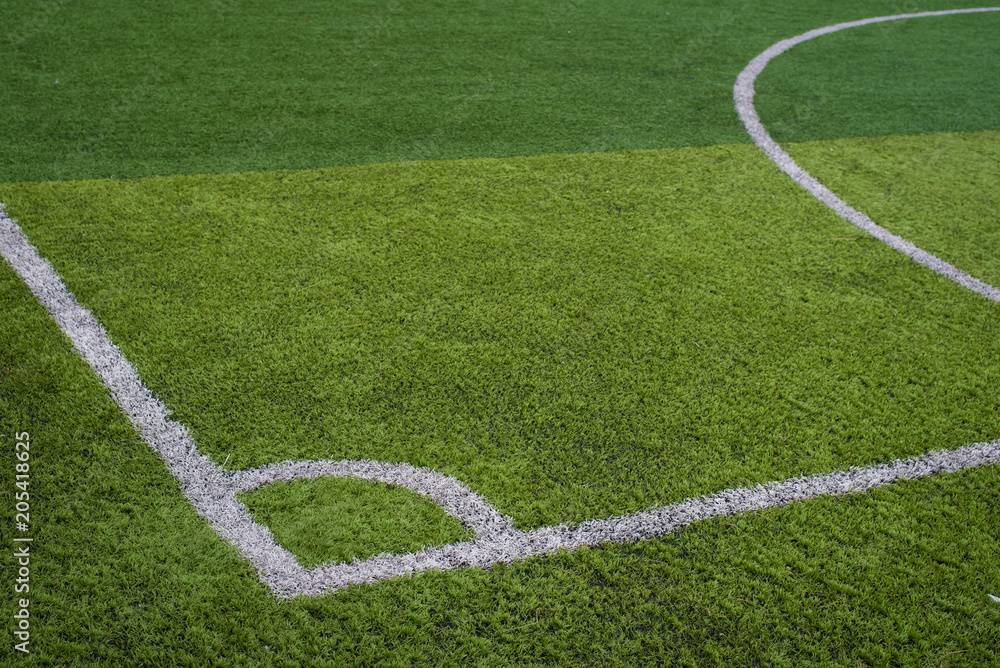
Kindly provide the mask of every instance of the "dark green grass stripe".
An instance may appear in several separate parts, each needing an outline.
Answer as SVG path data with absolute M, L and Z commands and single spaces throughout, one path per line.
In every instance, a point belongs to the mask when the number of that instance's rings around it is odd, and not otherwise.
M 823 25 L 900 11 L 898 3 L 861 1 L 803 5 L 789 0 L 769 3 L 630 0 L 623 2 L 442 1 L 429 3 L 301 1 L 287 6 L 263 0 L 149 0 L 75 3 L 29 0 L 0 4 L 0 182 L 297 168 L 403 160 L 577 152 L 747 142 L 729 98 L 734 78 L 750 59 L 773 42 Z M 781 140 L 998 128 L 998 91 L 985 73 L 998 71 L 995 18 L 952 18 L 829 38 L 787 57 L 760 83 L 765 123 L 778 122 Z M 959 8 L 962 2 L 950 1 L 906 10 Z
M 804 42 L 768 65 L 756 83 L 755 105 L 763 123 L 778 143 L 850 137 L 1000 129 L 1000 89 L 995 85 L 1000 66 L 1000 52 L 996 37 L 1000 28 L 1000 13 L 992 13 L 913 18 L 853 28 Z M 947 7 L 920 7 L 920 10 L 943 10 Z M 873 12 L 854 19 L 879 16 Z M 904 11 L 897 6 L 890 14 Z M 907 12 L 919 11 L 913 7 L 906 7 Z

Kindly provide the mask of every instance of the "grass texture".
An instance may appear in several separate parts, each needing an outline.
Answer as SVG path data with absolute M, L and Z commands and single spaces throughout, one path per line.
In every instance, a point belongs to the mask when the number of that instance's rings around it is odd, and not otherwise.
M 713 1 L 544 2 L 168 0 L 123 3 L 26 0 L 0 5 L 0 199 L 213 461 L 236 469 L 288 459 L 366 457 L 438 468 L 480 492 L 522 528 L 614 515 L 733 486 L 878 461 L 1000 436 L 997 307 L 874 242 L 811 199 L 750 145 L 733 109 L 732 82 L 749 60 L 778 40 L 841 21 L 966 4 L 851 0 L 835 3 Z M 551 665 L 988 666 L 1000 664 L 1000 583 L 997 466 L 701 523 L 662 538 L 562 553 L 493 568 L 430 572 L 313 598 L 276 601 L 248 564 L 207 526 L 19 278 L 0 264 L 0 483 L 13 491 L 15 433 L 31 433 L 31 655 L 15 654 L 10 634 L 0 644 L 0 664 L 16 666 L 470 666 Z M 825 36 L 777 58 L 756 82 L 760 117 L 802 165 L 874 220 L 986 281 L 998 282 L 997 206 L 997 14 L 888 23 Z M 463 539 L 466 530 L 409 492 L 358 481 L 323 480 L 268 487 L 244 498 L 304 565 Z M 0 543 L 10 556 L 14 496 L 0 493 Z M 15 558 L 7 556 L 0 616 L 13 620 Z
M 995 308 L 860 233 L 804 194 L 749 145 L 644 152 L 402 164 L 277 173 L 11 185 L 0 190 L 26 231 L 168 406 L 215 462 L 241 469 L 287 459 L 372 459 L 433 467 L 470 485 L 524 528 L 605 517 L 734 487 L 886 460 L 993 438 L 1000 430 L 992 388 L 1000 376 Z
M 468 569 L 352 588 L 337 595 L 278 603 L 258 584 L 255 573 L 199 519 L 155 455 L 143 443 L 22 284 L 6 267 L 0 267 L 0 298 L 3 308 L 0 434 L 10 443 L 13 431 L 31 428 L 36 549 L 32 559 L 32 655 L 15 657 L 6 642 L 0 656 L 17 666 L 154 665 L 202 666 L 545 665 L 823 665 L 976 666 L 996 663 L 1000 608 L 985 595 L 1000 590 L 995 560 L 1000 538 L 995 509 L 1000 502 L 995 467 L 900 484 L 859 496 L 814 500 L 794 506 L 698 524 L 666 538 L 535 559 L 487 571 Z M 12 447 L 0 451 L 2 470 L 13 471 Z M 0 598 L 0 612 L 10 620 L 12 600 Z
M 769 64 L 756 82 L 756 104 L 761 120 L 778 142 L 807 141 L 829 138 L 933 133 L 963 130 L 996 130 L 1000 123 L 997 104 L 1000 100 L 992 75 L 1000 68 L 1000 54 L 995 37 L 1000 21 L 995 12 L 893 21 L 852 28 L 801 43 Z M 885 14 L 895 14 L 950 9 L 948 5 L 913 5 L 895 7 Z M 849 19 L 860 19 L 879 15 L 871 12 L 854 15 Z M 960 7 L 993 6 L 971 3 Z M 828 25 L 819 20 L 812 27 Z
M 794 146 L 792 155 L 803 167 L 836 192 L 850 193 L 848 202 L 866 213 L 884 227 L 992 285 L 1000 285 L 1000 219 L 997 195 L 1000 190 L 1000 132 L 940 133 L 915 139 L 908 137 L 878 137 L 860 141 L 818 142 Z
M 731 92 L 735 77 L 751 58 L 776 41 L 825 25 L 878 15 L 968 6 L 956 0 L 930 3 L 858 0 L 822 3 L 728 1 L 662 3 L 655 0 L 598 1 L 442 0 L 412 4 L 392 0 L 276 3 L 265 0 L 191 0 L 69 3 L 62 0 L 27 0 L 0 4 L 0 182 L 325 167 L 336 164 L 600 151 L 749 142 L 733 111 Z M 1000 92 L 983 73 L 1000 69 L 995 37 L 999 18 L 980 15 L 921 20 L 859 29 L 796 47 L 796 56 L 773 63 L 760 82 L 764 117 L 776 120 L 783 140 L 993 129 L 1000 125 Z
M 270 528 L 278 542 L 294 554 L 303 566 L 310 567 L 330 562 L 345 563 L 386 552 L 399 554 L 418 551 L 423 548 L 472 539 L 472 534 L 463 528 L 458 520 L 445 514 L 439 506 L 407 490 L 380 483 L 354 479 L 323 478 L 314 480 L 274 484 L 241 495 L 256 521 Z

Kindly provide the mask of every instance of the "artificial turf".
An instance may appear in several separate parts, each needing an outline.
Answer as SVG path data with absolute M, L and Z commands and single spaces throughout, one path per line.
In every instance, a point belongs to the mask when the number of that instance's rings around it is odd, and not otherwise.
M 337 164 L 615 150 L 748 142 L 730 101 L 733 80 L 750 59 L 775 42 L 823 25 L 880 15 L 968 6 L 955 0 L 932 3 L 855 0 L 834 3 L 630 0 L 626 2 L 489 0 L 401 3 L 394 0 L 300 1 L 280 5 L 266 0 L 136 0 L 130 3 L 27 0 L 0 4 L 0 182 L 324 167 Z M 997 71 L 996 16 L 976 15 L 921 19 L 856 29 L 796 47 L 795 54 L 771 64 L 760 81 L 762 113 L 784 131 L 781 140 L 997 129 L 1000 93 L 982 73 Z
M 884 22 L 843 30 L 801 43 L 769 63 L 755 83 L 755 105 L 762 121 L 778 143 L 829 139 L 996 129 L 1000 124 L 1000 93 L 991 74 L 1000 70 L 1000 53 L 995 38 L 1000 22 L 1000 13 L 991 13 L 927 17 Z M 946 5 L 897 7 L 885 14 L 949 9 Z M 870 11 L 849 17 L 855 20 L 879 15 Z M 820 27 L 828 24 L 818 21 L 809 27 Z
M 35 549 L 31 569 L 32 654 L 16 656 L 7 642 L 0 654 L 10 666 L 188 666 L 629 665 L 808 665 L 989 666 L 998 660 L 1000 609 L 986 594 L 1000 594 L 995 556 L 1000 545 L 996 467 L 908 482 L 862 495 L 823 499 L 695 525 L 673 535 L 632 545 L 591 548 L 484 570 L 465 569 L 354 587 L 334 595 L 279 602 L 259 583 L 253 570 L 198 517 L 156 456 L 141 440 L 20 281 L 2 267 L 0 296 L 7 319 L 2 330 L 0 396 L 5 398 L 0 434 L 30 429 L 33 443 L 32 480 Z M 5 471 L 13 470 L 13 448 L 3 448 L 0 460 Z M 5 595 L 0 610 L 10 620 L 13 598 Z
M 751 145 L 732 108 L 732 81 L 749 60 L 777 40 L 833 23 L 877 15 L 955 7 L 963 3 L 623 2 L 268 2 L 247 0 L 70 3 L 28 0 L 0 5 L 0 199 L 210 457 L 231 470 L 291 458 L 371 457 L 431 466 L 464 480 L 525 528 L 621 513 L 733 486 L 997 438 L 997 308 L 865 237 L 794 186 Z M 669 536 L 478 569 L 430 572 L 311 598 L 277 602 L 245 560 L 211 531 L 14 272 L 0 265 L 0 479 L 13 491 L 14 433 L 32 433 L 31 656 L 0 644 L 0 663 L 31 666 L 118 665 L 800 665 L 987 666 L 1000 663 L 997 489 L 995 466 L 693 525 Z M 759 77 L 756 102 L 764 122 L 798 161 L 875 220 L 983 279 L 996 281 L 995 174 L 999 14 L 897 21 L 826 36 L 781 55 Z M 463 539 L 454 522 L 408 493 L 371 484 L 325 480 L 271 488 L 245 498 L 304 564 Z M 0 614 L 11 621 L 17 598 L 0 596 Z M 336 525 L 370 522 L 345 539 Z M 13 496 L 3 493 L 0 510 L 13 519 Z M 288 499 L 304 501 L 293 525 Z
M 277 542 L 293 553 L 303 566 L 310 567 L 325 563 L 346 563 L 383 553 L 410 553 L 427 547 L 473 539 L 472 535 L 456 518 L 448 516 L 434 503 L 407 490 L 381 483 L 353 479 L 323 478 L 289 483 L 275 483 L 241 496 L 256 521 L 270 528 Z
M 995 307 L 869 238 L 824 208 L 767 162 L 756 147 L 739 145 L 622 153 L 376 165 L 309 171 L 4 185 L 1 189 L 11 212 L 85 305 L 91 308 L 149 385 L 214 460 L 236 470 L 288 459 L 372 459 L 431 467 L 464 481 L 524 528 L 610 516 L 733 487 L 875 462 L 992 438 L 1000 429 L 991 388 L 1000 376 Z
M 918 137 L 873 137 L 863 141 L 839 140 L 794 145 L 790 148 L 793 158 L 818 179 L 884 227 L 992 285 L 1000 284 L 1000 219 L 997 195 L 1000 190 L 1000 132 L 940 133 Z

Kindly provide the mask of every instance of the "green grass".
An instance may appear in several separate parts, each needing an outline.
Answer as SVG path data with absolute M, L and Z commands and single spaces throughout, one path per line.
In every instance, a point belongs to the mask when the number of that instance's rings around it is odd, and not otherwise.
M 911 482 L 857 496 L 815 500 L 790 507 L 698 524 L 668 537 L 631 546 L 608 546 L 493 568 L 434 573 L 351 589 L 336 595 L 278 603 L 264 590 L 249 567 L 197 517 L 161 463 L 140 440 L 22 285 L 5 271 L 0 280 L 0 297 L 10 320 L 3 329 L 5 366 L 15 359 L 20 372 L 0 376 L 3 397 L 17 397 L 22 414 L 4 411 L 0 433 L 32 428 L 37 552 L 32 559 L 32 657 L 16 657 L 4 646 L 11 666 L 136 665 L 485 665 L 803 665 L 979 666 L 996 663 L 1000 608 L 985 596 L 1000 589 L 995 557 L 1000 541 L 995 509 L 1000 502 L 995 467 Z M 11 448 L 3 448 L 2 466 L 12 470 Z M 3 597 L 2 612 L 9 620 L 11 599 Z
M 273 484 L 240 496 L 257 522 L 270 528 L 277 541 L 296 556 L 300 564 L 310 568 L 326 562 L 347 563 L 385 552 L 400 554 L 417 551 L 423 548 L 472 539 L 471 532 L 464 529 L 458 520 L 445 514 L 438 505 L 407 490 L 380 483 L 351 479 L 324 478 L 315 480 Z
M 272 3 L 244 0 L 76 3 L 29 0 L 0 4 L 0 199 L 208 455 L 231 470 L 288 459 L 365 457 L 428 466 L 456 476 L 526 528 L 618 514 L 721 489 L 998 438 L 997 308 L 864 236 L 793 185 L 750 144 L 732 107 L 732 81 L 749 60 L 775 41 L 835 22 L 963 3 L 597 2 Z M 0 481 L 12 491 L 15 432 L 32 436 L 31 656 L 16 655 L 6 635 L 0 665 L 31 666 L 569 665 L 986 666 L 1000 663 L 1000 592 L 996 466 L 694 525 L 667 537 L 478 569 L 430 572 L 311 598 L 277 602 L 245 560 L 210 529 L 22 282 L 4 265 L 0 272 Z M 997 283 L 996 152 L 998 127 L 996 14 L 890 23 L 831 35 L 797 47 L 771 63 L 756 85 L 761 118 L 802 165 L 878 222 L 977 276 Z M 271 487 L 245 496 L 256 513 L 306 565 L 465 539 L 465 530 L 410 492 L 358 481 L 326 480 Z M 12 545 L 13 498 L 3 493 L 0 543 Z M 16 599 L 0 596 L 0 614 L 12 621 Z M 16 560 L 1 560 L 10 587 Z
M 335 164 L 613 150 L 749 142 L 732 108 L 731 91 L 736 76 L 751 58 L 776 41 L 831 23 L 900 12 L 968 6 L 954 0 L 930 4 L 853 0 L 834 3 L 754 2 L 605 2 L 443 1 L 419 3 L 302 0 L 287 6 L 264 0 L 138 0 L 126 3 L 27 0 L 0 4 L 0 182 L 323 167 Z M 796 55 L 773 63 L 760 82 L 762 113 L 797 140 L 851 136 L 993 129 L 999 124 L 1000 92 L 977 72 L 995 72 L 1000 66 L 995 37 L 998 16 L 936 18 L 860 29 L 796 47 Z
M 792 157 L 822 182 L 884 227 L 992 285 L 1000 285 L 1000 223 L 997 194 L 1000 190 L 1000 132 L 942 133 L 920 137 L 875 137 L 865 141 L 845 140 L 791 146 Z
M 990 74 L 1000 68 L 1000 51 L 994 38 L 1000 19 L 995 13 L 923 18 L 879 23 L 848 29 L 802 43 L 769 64 L 755 84 L 757 109 L 762 121 L 778 143 L 822 139 L 998 129 L 998 92 Z M 946 5 L 894 7 L 887 14 L 949 9 Z M 865 18 L 879 14 L 864 11 L 845 20 Z M 810 27 L 828 25 L 819 20 Z M 972 3 L 962 7 L 988 6 Z
M 12 213 L 160 396 L 215 462 L 242 469 L 285 459 L 373 459 L 432 467 L 464 481 L 525 528 L 605 517 L 733 487 L 879 461 L 990 438 L 1000 431 L 992 388 L 1000 375 L 995 308 L 862 234 L 801 192 L 751 145 L 642 152 L 348 167 L 318 171 L 13 185 L 0 187 Z

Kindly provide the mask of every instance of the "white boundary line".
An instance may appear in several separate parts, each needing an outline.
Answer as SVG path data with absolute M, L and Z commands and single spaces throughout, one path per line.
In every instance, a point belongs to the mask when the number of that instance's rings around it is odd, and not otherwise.
M 160 455 L 196 510 L 255 567 L 261 580 L 280 598 L 317 594 L 428 570 L 491 565 L 609 542 L 626 543 L 662 535 L 701 520 L 783 505 L 819 496 L 855 493 L 901 481 L 1000 462 L 1000 439 L 891 462 L 730 490 L 647 511 L 579 524 L 543 527 L 529 532 L 520 531 L 484 499 L 456 479 L 424 468 L 370 461 L 291 461 L 243 471 L 225 471 L 200 452 L 184 427 L 170 418 L 168 410 L 150 391 L 92 314 L 78 303 L 53 268 L 41 256 L 0 204 L 0 251 L 9 265 L 19 274 L 102 381 L 149 446 Z M 322 476 L 347 476 L 399 485 L 429 498 L 474 531 L 475 540 L 402 555 L 381 555 L 349 564 L 302 568 L 265 527 L 255 523 L 236 494 L 276 482 L 315 478 Z M 824 28 L 776 44 L 755 59 L 741 74 L 734 93 L 737 109 L 754 139 L 793 178 L 842 216 L 936 271 L 997 302 L 1000 291 L 965 274 L 875 225 L 805 173 L 770 139 L 753 110 L 753 81 L 769 60 L 801 41 L 849 27 L 893 19 L 990 10 L 980 9 L 881 17 Z

